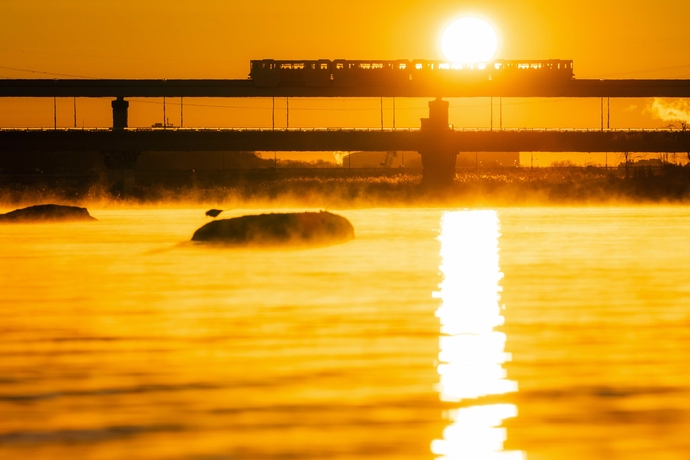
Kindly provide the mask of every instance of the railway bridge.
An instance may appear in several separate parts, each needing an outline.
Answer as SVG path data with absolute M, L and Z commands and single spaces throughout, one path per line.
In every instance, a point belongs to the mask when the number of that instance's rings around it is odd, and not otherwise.
M 196 151 L 202 150 L 339 151 L 366 150 L 374 151 L 411 150 L 420 152 L 424 169 L 423 182 L 445 184 L 453 180 L 455 157 L 461 151 L 670 152 L 690 152 L 690 131 L 619 131 L 604 129 L 603 98 L 690 97 L 690 80 L 572 80 L 557 84 L 549 83 L 508 85 L 490 81 L 468 84 L 443 83 L 410 85 L 361 84 L 350 86 L 309 86 L 297 84 L 258 86 L 251 80 L 56 80 L 0 80 L 0 97 L 69 97 L 112 98 L 113 124 L 109 130 L 0 130 L 0 155 L 27 151 L 55 151 L 97 150 L 104 153 L 113 165 L 124 170 L 132 168 L 138 152 L 159 150 Z M 316 97 L 321 98 L 344 97 L 413 97 L 436 98 L 429 102 L 429 118 L 422 118 L 420 130 L 203 130 L 177 129 L 141 130 L 128 128 L 129 97 L 214 97 L 235 98 Z M 602 100 L 602 122 L 600 131 L 495 130 L 479 131 L 455 131 L 448 125 L 448 104 L 442 97 L 531 97 L 598 98 Z

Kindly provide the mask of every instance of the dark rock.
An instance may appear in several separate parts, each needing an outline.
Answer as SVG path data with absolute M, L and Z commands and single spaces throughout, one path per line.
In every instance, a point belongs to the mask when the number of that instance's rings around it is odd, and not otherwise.
M 24 223 L 35 222 L 58 221 L 64 222 L 67 221 L 97 221 L 88 212 L 86 208 L 49 204 L 38 205 L 12 211 L 5 214 L 0 214 L 0 223 Z
M 203 226 L 194 233 L 192 241 L 214 242 L 235 245 L 270 246 L 281 245 L 318 245 L 333 244 L 348 241 L 354 238 L 354 229 L 352 225 L 346 218 L 329 212 L 319 212 L 287 213 L 276 213 L 244 216 L 235 218 L 215 220 Z

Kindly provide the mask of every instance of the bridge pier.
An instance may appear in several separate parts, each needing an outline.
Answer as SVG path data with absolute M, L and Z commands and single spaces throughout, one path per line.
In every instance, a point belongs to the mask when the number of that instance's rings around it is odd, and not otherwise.
M 105 165 L 108 170 L 108 183 L 109 188 L 113 194 L 123 196 L 131 195 L 135 184 L 134 174 L 137 158 L 141 152 L 135 151 L 130 151 L 126 152 L 103 152 Z
M 113 129 L 124 129 L 128 127 L 128 112 L 129 102 L 124 100 L 124 97 L 119 97 L 110 103 L 113 111 Z
M 452 130 L 448 122 L 448 115 L 449 103 L 439 98 L 429 102 L 429 118 L 421 118 L 421 128 L 424 146 L 420 151 L 423 169 L 422 185 L 441 187 L 451 185 L 455 177 L 455 167 L 458 150 L 452 147 L 451 138 Z

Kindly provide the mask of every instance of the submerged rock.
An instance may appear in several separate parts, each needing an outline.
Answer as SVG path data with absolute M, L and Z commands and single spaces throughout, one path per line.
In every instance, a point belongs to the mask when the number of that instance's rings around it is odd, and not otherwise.
M 12 211 L 5 214 L 0 214 L 0 223 L 24 223 L 35 222 L 58 221 L 64 222 L 67 221 L 94 221 L 98 220 L 91 216 L 86 208 L 51 204 L 43 204 L 29 207 Z
M 215 220 L 198 229 L 192 237 L 192 241 L 214 242 L 235 245 L 316 245 L 333 244 L 348 241 L 354 238 L 354 229 L 352 225 L 346 218 L 329 212 L 319 212 L 287 213 L 276 213 L 244 216 L 228 219 Z

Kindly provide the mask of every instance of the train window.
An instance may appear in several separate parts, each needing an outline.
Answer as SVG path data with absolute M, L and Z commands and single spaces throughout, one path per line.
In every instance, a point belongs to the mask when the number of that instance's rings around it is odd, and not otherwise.
M 529 69 L 529 64 L 525 63 L 520 63 L 517 65 L 518 69 Z
M 372 65 L 371 63 L 371 68 L 374 69 L 383 69 L 384 67 L 383 63 L 373 63 Z
M 283 69 L 292 69 L 292 64 L 288 63 L 282 63 L 281 65 L 280 63 L 280 68 Z
M 423 68 L 423 64 L 421 63 L 416 63 L 415 65 L 415 69 L 420 70 Z
M 364 69 L 368 69 L 372 68 L 372 65 L 369 63 L 360 63 L 359 66 L 359 68 Z
M 486 64 L 482 63 L 479 63 L 477 66 L 478 70 L 484 70 L 486 68 Z
M 320 65 L 320 69 L 323 70 L 327 70 L 328 68 L 328 64 L 326 63 L 321 63 Z
M 316 64 L 312 63 L 311 65 L 311 69 L 315 69 L 316 68 Z
M 446 70 L 451 68 L 450 63 L 440 63 L 438 67 L 440 69 Z
M 293 65 L 293 69 L 304 69 L 305 65 L 304 63 L 294 63 Z
M 399 69 L 403 70 L 406 69 L 406 63 L 400 63 L 399 65 Z
M 542 68 L 542 64 L 540 63 L 532 63 L 530 66 L 530 68 L 534 69 L 538 69 Z
M 336 63 L 336 69 L 344 69 L 344 64 L 342 63 Z

